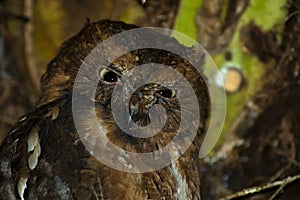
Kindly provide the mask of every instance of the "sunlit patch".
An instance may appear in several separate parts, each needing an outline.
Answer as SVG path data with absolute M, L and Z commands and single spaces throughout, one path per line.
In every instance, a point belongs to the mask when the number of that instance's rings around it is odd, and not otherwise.
M 231 66 L 227 67 L 225 67 L 221 69 L 221 74 L 224 84 L 225 91 L 228 93 L 234 93 L 239 91 L 243 86 L 245 82 L 245 79 L 243 74 L 241 70 L 235 67 Z M 222 85 L 221 81 L 222 81 L 221 79 L 217 78 L 216 77 L 216 82 L 220 85 Z

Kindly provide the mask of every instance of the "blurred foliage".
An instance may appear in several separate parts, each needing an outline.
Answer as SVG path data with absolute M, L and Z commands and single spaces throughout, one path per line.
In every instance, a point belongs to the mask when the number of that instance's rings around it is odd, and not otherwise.
M 88 18 L 92 20 L 107 19 L 111 19 L 120 20 L 131 23 L 135 22 L 137 18 L 142 16 L 143 12 L 142 7 L 135 1 L 129 1 L 127 0 L 123 1 L 117 0 L 107 1 L 76 1 L 71 4 L 67 1 L 55 0 L 50 1 L 42 0 L 36 0 L 34 7 L 34 35 L 35 52 L 37 67 L 41 75 L 45 71 L 45 67 L 50 60 L 54 57 L 59 47 L 64 40 L 78 32 L 85 22 L 85 18 Z
M 66 22 L 65 19 L 65 14 L 60 0 L 54 0 L 50 1 L 44 0 L 37 0 L 34 9 L 34 29 L 35 27 L 34 36 L 34 43 L 36 59 L 37 66 L 44 66 L 48 63 L 50 59 L 54 57 L 57 50 L 60 45 L 62 40 L 63 40 L 63 36 L 64 26 Z M 40 73 L 43 73 L 42 67 L 38 67 Z
M 251 0 L 247 10 L 243 14 L 239 22 L 238 26 L 230 43 L 225 52 L 230 52 L 232 56 L 232 60 L 228 62 L 225 58 L 224 53 L 213 56 L 216 63 L 220 68 L 228 66 L 233 66 L 241 69 L 245 75 L 247 84 L 245 86 L 240 92 L 232 95 L 228 95 L 228 99 L 227 116 L 225 125 L 223 131 L 227 131 L 231 124 L 236 118 L 240 111 L 254 94 L 263 87 L 264 79 L 264 74 L 272 62 L 266 63 L 261 62 L 255 55 L 249 53 L 242 44 L 243 36 L 241 33 L 241 29 L 252 21 L 257 25 L 263 29 L 261 30 L 267 31 L 272 29 L 279 36 L 283 28 L 286 15 L 286 11 L 284 7 L 286 0 L 267 0 L 263 1 L 259 0 Z
M 144 13 L 143 12 L 142 6 L 141 6 L 136 2 L 138 1 L 129 1 L 125 7 L 126 8 L 122 7 L 123 8 L 119 15 L 117 19 L 121 21 L 123 21 L 129 23 L 134 23 L 138 18 L 142 17 Z
M 252 22 L 260 27 L 264 31 L 269 31 L 271 30 L 279 36 L 283 28 L 285 20 L 286 14 L 285 6 L 287 2 L 286 0 L 267 0 L 263 1 L 259 0 L 250 0 L 249 5 L 242 15 L 235 30 L 234 30 L 232 39 L 226 49 L 219 53 L 212 55 L 212 57 L 216 64 L 220 69 L 231 66 L 241 69 L 245 76 L 246 80 L 246 85 L 242 90 L 234 94 L 229 94 L 227 97 L 227 114 L 223 132 L 226 132 L 238 115 L 241 110 L 255 93 L 263 87 L 264 79 L 264 75 L 266 71 L 272 64 L 272 62 L 265 63 L 259 60 L 256 55 L 249 53 L 243 45 L 243 37 L 245 37 L 242 33 L 242 28 Z M 192 0 L 182 0 L 174 29 L 189 36 L 195 40 L 197 40 L 197 28 L 195 20 L 196 15 L 199 11 L 199 9 L 203 3 L 203 0 L 198 1 Z M 225 0 L 221 16 L 220 21 L 224 23 L 226 14 L 232 10 L 228 9 L 229 0 Z M 231 60 L 226 59 L 226 54 L 231 54 Z M 189 46 L 190 44 L 180 38 L 179 40 Z M 278 36 L 278 47 L 280 44 L 281 38 Z
M 195 22 L 195 18 L 198 11 L 202 4 L 202 0 L 181 0 L 180 8 L 179 8 L 175 23 L 174 30 L 183 33 L 192 38 L 197 41 L 197 28 Z M 183 38 L 176 38 L 186 45 L 191 45 L 191 44 L 181 40 Z

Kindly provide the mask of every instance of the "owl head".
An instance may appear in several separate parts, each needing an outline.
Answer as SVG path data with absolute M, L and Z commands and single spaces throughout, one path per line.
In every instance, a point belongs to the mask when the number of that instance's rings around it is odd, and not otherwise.
M 184 121 L 188 123 L 182 130 L 187 137 L 193 129 L 200 134 L 205 131 L 210 109 L 210 100 L 204 76 L 200 73 L 204 60 L 204 53 L 196 50 L 192 47 L 185 47 L 173 38 L 166 35 L 149 30 L 143 30 L 144 34 L 118 36 L 118 39 L 109 40 L 119 34 L 138 29 L 138 27 L 120 22 L 100 21 L 93 23 L 87 23 L 83 29 L 75 36 L 63 44 L 57 56 L 49 63 L 47 72 L 42 79 L 42 92 L 40 104 L 44 104 L 59 98 L 64 98 L 72 96 L 78 100 L 82 105 L 76 107 L 74 112 L 82 111 L 78 121 L 85 132 L 84 137 L 88 142 L 88 149 L 95 152 L 97 141 L 101 140 L 96 133 L 105 130 L 103 134 L 116 145 L 127 151 L 147 153 L 157 150 L 165 146 L 173 140 Z M 96 123 L 91 122 L 90 113 L 95 111 Z M 195 111 L 202 117 L 198 119 L 194 118 Z M 101 126 L 99 130 L 93 129 L 97 124 Z M 144 48 L 131 48 L 137 45 Z M 76 90 L 76 97 L 74 97 L 74 86 Z M 160 48 L 162 44 L 168 48 Z M 183 118 L 183 110 L 186 114 Z M 196 98 L 192 99 L 193 94 Z M 192 64 L 189 60 L 193 60 Z

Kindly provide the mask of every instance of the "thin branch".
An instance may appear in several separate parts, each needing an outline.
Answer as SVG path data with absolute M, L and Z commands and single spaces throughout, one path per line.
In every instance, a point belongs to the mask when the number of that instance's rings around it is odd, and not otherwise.
M 297 175 L 288 177 L 282 180 L 273 182 L 272 183 L 268 183 L 262 186 L 259 186 L 245 189 L 241 191 L 235 193 L 226 197 L 221 199 L 222 200 L 228 200 L 235 199 L 240 197 L 244 197 L 249 195 L 256 194 L 275 187 L 280 186 L 279 188 L 272 196 L 269 200 L 273 200 L 283 189 L 286 185 L 300 179 L 300 174 Z
M 289 181 L 287 181 L 283 183 L 276 191 L 269 199 L 269 200 L 273 200 L 277 197 L 276 196 L 280 195 L 278 194 L 282 192 L 284 187 L 289 183 L 291 182 Z

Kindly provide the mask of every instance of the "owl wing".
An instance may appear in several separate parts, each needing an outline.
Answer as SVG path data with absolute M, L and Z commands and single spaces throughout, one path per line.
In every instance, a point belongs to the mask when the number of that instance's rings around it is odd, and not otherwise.
M 37 167 L 39 158 L 41 155 L 41 139 L 45 136 L 49 135 L 49 131 L 53 125 L 55 120 L 58 116 L 59 109 L 65 102 L 54 101 L 45 105 L 40 106 L 21 118 L 15 125 L 6 138 L 2 143 L 0 147 L 0 199 L 24 199 L 24 193 L 27 186 L 28 188 L 28 180 L 32 178 L 31 172 Z

